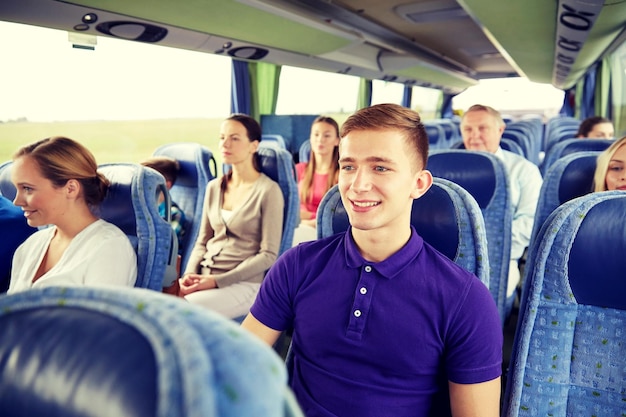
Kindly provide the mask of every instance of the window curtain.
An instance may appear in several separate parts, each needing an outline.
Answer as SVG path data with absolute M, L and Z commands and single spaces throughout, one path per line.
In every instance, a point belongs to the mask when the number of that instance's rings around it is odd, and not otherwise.
M 402 105 L 403 106 L 407 108 L 411 108 L 412 97 L 413 87 L 408 85 L 405 85 L 403 90 Z
M 248 63 L 250 78 L 251 89 L 254 98 L 251 103 L 251 116 L 260 121 L 260 115 L 271 115 L 275 114 L 278 95 L 280 75 L 282 67 L 278 65 L 262 62 L 252 62 Z
M 357 110 L 367 107 L 371 106 L 372 96 L 372 80 L 361 78 L 360 81 L 358 94 L 357 101 Z
M 563 104 L 560 110 L 559 114 L 565 116 L 575 117 L 575 87 L 565 91 L 564 94 Z
M 607 118 L 612 119 L 611 98 L 611 87 L 610 64 L 610 58 L 604 58 L 600 63 L 596 72 L 595 99 L 595 114 Z
M 618 138 L 626 134 L 626 113 L 624 110 L 626 107 L 626 85 L 624 84 L 626 80 L 626 56 L 626 42 L 614 52 L 610 57 L 611 69 L 611 73 L 616 75 L 611 81 L 611 96 L 612 118 L 615 128 L 615 134 Z
M 247 62 L 233 59 L 232 62 L 231 85 L 231 113 L 241 113 L 251 115 L 251 92 L 250 77 Z
M 585 74 L 581 80 L 577 83 L 576 90 L 576 110 L 577 117 L 581 120 L 595 115 L 595 99 L 596 77 L 596 66 L 592 66 Z
M 440 114 L 440 118 L 452 119 L 453 115 L 454 115 L 452 105 L 452 100 L 454 96 L 453 94 L 445 93 L 443 93 L 442 100 L 442 102 Z

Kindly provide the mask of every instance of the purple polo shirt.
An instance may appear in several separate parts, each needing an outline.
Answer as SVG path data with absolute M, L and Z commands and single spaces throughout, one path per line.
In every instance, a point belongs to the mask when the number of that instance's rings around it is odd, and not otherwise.
M 484 382 L 501 376 L 502 327 L 495 303 L 487 288 L 473 275 L 455 264 L 428 244 L 412 229 L 411 238 L 403 248 L 384 261 L 377 263 L 368 262 L 360 255 L 349 230 L 344 234 L 301 244 L 283 254 L 269 271 L 250 313 L 261 322 L 276 330 L 294 329 L 292 343 L 293 359 L 292 388 L 306 416 L 379 417 L 428 416 L 437 395 L 446 395 L 447 380 L 463 384 Z

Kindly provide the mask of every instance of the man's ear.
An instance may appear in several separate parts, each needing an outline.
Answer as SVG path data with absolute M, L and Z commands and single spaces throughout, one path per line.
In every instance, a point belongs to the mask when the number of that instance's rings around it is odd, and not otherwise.
M 414 199 L 420 198 L 424 194 L 426 193 L 431 186 L 433 182 L 433 177 L 429 170 L 424 169 L 419 171 L 416 175 L 415 182 L 415 186 L 410 196 Z

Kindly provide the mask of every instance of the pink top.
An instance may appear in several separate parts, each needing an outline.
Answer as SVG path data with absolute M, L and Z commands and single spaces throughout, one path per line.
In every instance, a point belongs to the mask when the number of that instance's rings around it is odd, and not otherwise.
M 328 174 L 314 174 L 312 187 L 313 197 L 311 201 L 301 201 L 300 209 L 315 213 L 323 197 L 327 190 Z M 298 183 L 298 191 L 301 192 L 302 183 L 302 179 L 304 176 L 307 165 L 307 163 L 296 163 L 296 168 Z

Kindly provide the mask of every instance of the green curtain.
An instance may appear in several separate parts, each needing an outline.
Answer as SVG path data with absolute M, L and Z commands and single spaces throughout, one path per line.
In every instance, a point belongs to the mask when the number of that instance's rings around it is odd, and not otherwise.
M 626 79 L 626 43 L 610 56 L 611 69 L 611 73 L 615 75 L 611 81 L 612 97 L 612 117 L 615 129 L 615 134 L 617 138 L 619 138 L 626 134 L 626 87 L 625 83 Z
M 596 73 L 595 100 L 595 114 L 600 116 L 609 118 L 611 116 L 610 103 L 611 94 L 610 93 L 611 83 L 610 62 L 610 58 L 604 58 L 600 63 Z
M 372 80 L 361 78 L 360 81 L 358 94 L 357 101 L 357 110 L 367 107 L 371 106 L 372 94 Z
M 582 106 L 582 100 L 584 93 L 584 89 L 585 77 L 581 77 L 576 84 L 575 89 L 575 96 L 574 94 L 575 102 L 574 117 L 581 119 L 582 114 L 581 110 Z
M 265 114 L 271 115 L 275 113 L 278 94 L 281 66 L 262 62 L 248 62 L 250 77 L 250 81 L 253 99 L 251 105 L 250 115 L 258 121 L 260 121 L 260 115 Z

